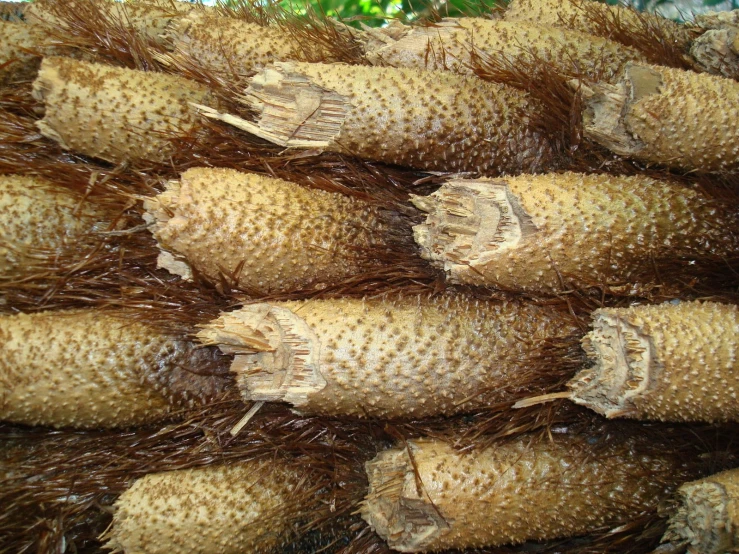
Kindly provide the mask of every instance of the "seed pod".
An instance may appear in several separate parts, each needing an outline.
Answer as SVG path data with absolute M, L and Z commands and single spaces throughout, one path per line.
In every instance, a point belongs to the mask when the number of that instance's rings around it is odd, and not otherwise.
M 571 400 L 610 418 L 622 417 L 668 421 L 739 421 L 739 403 L 736 398 L 739 391 L 739 312 L 736 306 L 707 302 L 684 302 L 679 304 L 598 309 L 593 315 L 593 329 L 583 340 L 583 348 L 594 363 L 593 367 L 579 372 L 570 382 Z
M 506 289 L 551 293 L 575 287 L 584 288 L 600 285 L 629 290 L 629 283 L 653 282 L 655 264 L 668 263 L 677 256 L 701 258 L 710 255 L 719 259 L 739 248 L 739 238 L 728 229 L 736 228 L 734 221 L 710 200 L 697 192 L 641 176 L 634 177 L 564 173 L 492 179 L 460 179 L 449 181 L 429 197 L 412 197 L 413 204 L 428 214 L 426 222 L 414 227 L 414 235 L 424 258 L 444 269 L 450 282 L 500 287 Z
M 258 295 L 312 288 L 319 289 L 378 265 L 372 255 L 384 247 L 392 222 L 381 210 L 362 201 L 339 194 L 306 188 L 280 179 L 226 169 L 194 168 L 183 173 L 180 180 L 169 182 L 165 192 L 145 202 L 146 220 L 155 223 L 151 230 L 163 250 L 158 265 L 189 280 L 194 269 L 216 285 L 226 279 L 235 287 Z
M 261 551 L 284 542 L 291 531 L 291 524 L 305 512 L 305 502 L 295 496 L 300 478 L 272 462 L 243 462 L 233 465 L 188 469 L 148 475 L 135 481 L 129 490 L 123 493 L 116 502 L 112 527 L 102 538 L 108 540 L 105 547 L 117 552 L 129 554 L 144 552 L 148 554 L 202 553 L 217 552 L 223 554 Z
M 158 42 L 162 42 L 162 34 L 171 22 L 196 9 L 198 5 L 183 1 L 157 0 L 138 0 L 130 2 L 119 2 L 108 0 L 69 0 L 61 4 L 55 0 L 34 0 L 25 13 L 26 20 L 30 23 L 59 31 L 68 30 L 69 17 L 76 12 L 82 12 L 95 17 L 96 22 L 102 26 L 99 30 L 101 35 L 105 35 L 105 27 L 119 27 L 126 28 L 139 37 Z
M 38 263 L 35 259 L 45 261 L 64 251 L 79 250 L 86 241 L 91 243 L 92 233 L 107 228 L 106 215 L 69 191 L 37 177 L 14 175 L 0 175 L 0 277 L 30 273 Z
M 550 64 L 559 73 L 570 76 L 588 76 L 610 81 L 619 73 L 627 61 L 645 61 L 644 57 L 636 50 L 602 38 L 578 32 L 517 22 L 476 18 L 448 19 L 429 27 L 410 27 L 400 39 L 368 54 L 368 58 L 373 64 L 397 67 L 412 67 L 429 70 L 450 70 L 457 73 L 473 74 L 473 53 L 502 58 L 513 66 L 540 61 Z
M 59 142 L 62 148 L 115 163 L 133 160 L 166 161 L 173 152 L 171 137 L 186 136 L 198 128 L 197 118 L 189 102 L 207 102 L 211 100 L 208 90 L 199 84 L 174 75 L 139 71 L 55 57 L 43 59 L 38 78 L 34 83 L 34 96 L 45 103 L 45 117 L 36 123 L 43 135 Z
M 679 504 L 675 513 L 671 516 L 668 530 L 661 541 L 689 545 L 689 551 L 704 554 L 721 554 L 739 551 L 739 468 L 719 473 L 706 478 L 684 484 L 678 490 L 676 494 Z
M 172 60 L 183 59 L 192 64 L 196 65 L 221 78 L 242 83 L 258 69 L 274 61 L 289 60 L 298 60 L 303 58 L 301 46 L 283 29 L 275 26 L 264 26 L 238 19 L 200 11 L 193 11 L 187 16 L 173 22 L 168 32 L 173 45 Z
M 677 456 L 658 450 L 636 436 L 613 441 L 606 435 L 556 436 L 548 441 L 525 436 L 484 450 L 462 454 L 441 441 L 427 439 L 408 441 L 408 448 L 386 450 L 365 465 L 370 482 L 369 491 L 361 508 L 361 515 L 392 549 L 404 552 L 424 552 L 455 548 L 462 549 L 558 538 L 587 533 L 603 526 L 627 522 L 641 512 L 653 508 L 686 474 Z
M 194 391 L 190 396 L 206 396 L 214 386 L 209 378 L 200 378 L 193 372 L 204 353 L 188 342 L 171 336 L 151 326 L 135 322 L 124 314 L 97 310 L 72 310 L 0 316 L 0 347 L 4 355 L 0 358 L 0 380 L 2 392 L 0 404 L 0 419 L 29 425 L 70 426 L 78 428 L 125 427 L 161 420 L 181 405 L 174 393 L 180 379 L 182 387 Z
M 531 128 L 530 118 L 537 113 L 538 107 L 524 92 L 507 86 L 443 72 L 425 72 L 420 70 L 286 62 L 274 64 L 252 78 L 243 100 L 258 114 L 256 124 L 203 107 L 204 114 L 222 120 L 281 146 L 319 149 L 353 155 L 366 159 L 430 170 L 493 172 L 532 170 L 545 166 L 550 160 L 552 154 L 550 142 Z
M 691 29 L 658 15 L 638 12 L 633 9 L 617 6 L 612 6 L 590 0 L 513 0 L 508 6 L 504 16 L 505 21 L 518 22 L 528 22 L 543 26 L 560 27 L 610 38 L 608 22 L 618 22 L 620 27 L 635 33 L 641 33 L 647 30 L 658 30 L 664 39 L 679 48 L 686 49 L 692 37 Z
M 584 135 L 620 155 L 686 170 L 727 171 L 735 170 L 739 162 L 739 108 L 734 100 L 739 94 L 739 82 L 711 75 L 649 65 L 627 64 L 624 74 L 617 84 L 600 83 L 581 87 L 586 102 L 583 114 Z
M 515 302 L 479 302 L 460 297 L 447 297 L 442 299 L 408 298 L 395 300 L 367 299 L 318 300 L 248 305 L 237 311 L 226 313 L 204 327 L 197 335 L 203 344 L 219 346 L 224 353 L 236 355 L 231 366 L 242 394 L 247 400 L 289 402 L 302 413 L 386 418 L 421 417 L 468 412 L 491 404 L 513 400 L 515 395 L 534 389 L 556 372 L 555 362 L 543 362 L 546 347 L 557 340 L 579 335 L 570 319 L 551 309 Z

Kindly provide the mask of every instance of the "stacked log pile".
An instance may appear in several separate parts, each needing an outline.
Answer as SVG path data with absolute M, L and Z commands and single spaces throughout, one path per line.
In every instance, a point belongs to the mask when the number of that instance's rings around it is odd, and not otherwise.
M 0 552 L 332 552 L 340 554 L 400 552 L 729 552 L 739 548 L 736 472 L 739 464 L 739 96 L 735 14 L 707 16 L 688 26 L 586 0 L 515 0 L 503 11 L 362 30 L 310 14 L 299 17 L 258 2 L 212 7 L 173 1 L 38 0 L 28 6 L 0 5 L 0 525 Z

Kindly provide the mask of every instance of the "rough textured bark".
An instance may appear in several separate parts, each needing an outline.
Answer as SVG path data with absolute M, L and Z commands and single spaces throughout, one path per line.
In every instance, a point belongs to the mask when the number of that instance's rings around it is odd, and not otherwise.
M 461 549 L 558 538 L 587 533 L 599 527 L 627 522 L 642 511 L 654 508 L 686 475 L 677 457 L 657 450 L 635 436 L 610 443 L 605 435 L 554 436 L 549 441 L 525 436 L 491 448 L 464 454 L 439 441 L 428 439 L 408 441 L 407 448 L 386 450 L 366 464 L 370 486 L 361 510 L 362 516 L 392 549 L 404 552 L 425 552 L 456 548 Z
M 739 551 L 739 468 L 719 473 L 706 478 L 684 484 L 678 490 L 676 496 L 679 503 L 676 511 L 670 518 L 669 527 L 662 540 L 676 544 L 689 544 L 690 551 L 705 554 L 721 554 Z
M 170 140 L 173 136 L 186 136 L 195 131 L 199 123 L 190 102 L 202 103 L 212 101 L 208 90 L 199 84 L 174 75 L 139 71 L 77 61 L 65 58 L 52 57 L 44 59 L 37 79 L 34 83 L 34 96 L 45 103 L 45 115 L 37 124 L 43 135 L 59 142 L 62 148 L 115 163 L 134 160 L 165 161 L 174 153 Z
M 594 363 L 593 367 L 581 371 L 570 381 L 571 399 L 608 417 L 623 417 L 669 421 L 739 421 L 739 404 L 736 399 L 739 387 L 739 311 L 736 306 L 707 302 L 684 302 L 677 304 L 599 309 L 594 314 L 593 330 L 583 340 L 583 348 Z
M 602 286 L 626 290 L 635 284 L 644 285 L 656 281 L 655 266 L 681 256 L 701 258 L 708 256 L 718 259 L 736 252 L 739 246 L 734 220 L 708 198 L 691 190 L 649 178 L 564 173 L 560 174 L 530 175 L 496 179 L 460 179 L 449 181 L 429 197 L 412 197 L 413 204 L 428 214 L 425 222 L 413 228 L 422 256 L 443 269 L 451 282 L 500 287 L 507 289 L 551 293 L 569 289 Z
M 45 180 L 32 176 L 0 175 L 0 277 L 18 276 L 33 270 L 36 265 L 66 251 L 70 252 L 92 242 L 94 232 L 104 230 L 108 225 L 106 214 L 72 193 Z
M 196 168 L 186 171 L 178 181 L 170 181 L 165 192 L 145 202 L 146 220 L 156 223 L 151 229 L 162 250 L 158 265 L 191 280 L 193 269 L 215 284 L 225 280 L 235 287 L 257 294 L 324 288 L 377 265 L 372 255 L 382 248 L 391 226 L 379 209 L 359 200 L 338 194 L 308 188 L 275 178 L 223 169 Z
M 507 86 L 443 72 L 427 72 L 414 69 L 382 68 L 333 64 L 314 64 L 285 62 L 274 64 L 252 78 L 243 100 L 257 115 L 254 123 L 204 107 L 204 114 L 225 121 L 281 146 L 334 151 L 372 160 L 430 170 L 455 171 L 474 171 L 497 174 L 507 171 L 535 170 L 544 167 L 551 161 L 552 149 L 547 139 L 532 128 L 531 120 L 539 108 L 524 92 Z
M 739 109 L 735 100 L 739 92 L 739 85 L 736 81 L 706 74 L 649 65 L 628 64 L 621 79 L 615 84 L 600 83 L 582 87 L 585 103 L 583 118 L 585 136 L 590 138 L 620 155 L 685 170 L 734 171 L 739 164 Z
M 208 395 L 216 385 L 206 377 L 200 378 L 192 372 L 203 352 L 187 341 L 170 336 L 151 326 L 134 322 L 124 314 L 94 310 L 76 310 L 0 316 L 0 344 L 3 354 L 0 360 L 0 419 L 22 424 L 80 428 L 123 427 L 143 424 L 163 419 L 176 409 L 185 405 L 173 394 L 177 379 L 184 381 L 179 384 L 190 392 L 190 399 Z
M 536 387 L 542 377 L 557 372 L 553 362 L 544 362 L 546 349 L 551 343 L 567 339 L 579 332 L 567 317 L 550 309 L 514 302 L 477 302 L 459 296 L 438 299 L 408 298 L 397 300 L 321 300 L 249 305 L 237 311 L 226 313 L 205 326 L 197 336 L 204 344 L 217 345 L 226 353 L 236 355 L 230 369 L 235 373 L 242 394 L 247 400 L 288 402 L 303 413 L 386 418 L 418 417 L 469 412 L 493 403 L 511 401 Z
M 475 18 L 446 19 L 433 26 L 425 27 L 409 27 L 397 41 L 387 37 L 387 44 L 367 54 L 368 59 L 375 64 L 396 67 L 412 67 L 429 70 L 450 70 L 457 73 L 474 74 L 473 54 L 502 59 L 514 66 L 531 63 L 535 61 L 547 63 L 559 73 L 566 76 L 586 76 L 610 81 L 615 78 L 627 61 L 646 61 L 641 53 L 636 50 L 606 39 L 578 32 L 532 24 Z
M 304 513 L 305 507 L 295 495 L 300 478 L 273 462 L 251 462 L 151 474 L 137 480 L 116 502 L 112 526 L 103 538 L 108 540 L 105 546 L 115 553 L 182 554 L 214 552 L 225 554 L 262 551 L 287 540 L 292 531 L 291 526 Z
M 690 54 L 700 69 L 710 73 L 734 79 L 739 78 L 739 10 L 734 10 L 730 12 L 710 12 L 695 18 L 695 25 L 703 31 L 700 37 L 696 38 L 690 47 Z

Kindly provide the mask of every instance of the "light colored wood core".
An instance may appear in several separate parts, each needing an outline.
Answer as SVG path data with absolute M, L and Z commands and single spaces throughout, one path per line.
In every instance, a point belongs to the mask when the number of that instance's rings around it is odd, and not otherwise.
M 386 450 L 365 465 L 369 480 L 369 491 L 361 508 L 361 515 L 392 549 L 404 552 L 426 552 L 500 545 L 535 540 L 545 540 L 584 534 L 604 526 L 625 523 L 644 510 L 654 508 L 683 474 L 675 458 L 647 454 L 637 439 L 604 446 L 605 436 L 553 436 L 551 441 L 526 436 L 483 450 L 464 454 L 439 441 L 428 439 L 408 441 L 408 448 Z
M 441 299 L 408 298 L 400 300 L 319 300 L 249 305 L 237 311 L 225 313 L 204 327 L 197 335 L 203 344 L 219 346 L 224 353 L 235 355 L 231 368 L 246 401 L 286 401 L 302 413 L 389 418 L 434 416 L 468 412 L 495 403 L 513 399 L 514 394 L 524 394 L 541 375 L 537 371 L 551 371 L 551 364 L 542 362 L 542 353 L 548 340 L 564 339 L 578 332 L 568 319 L 548 309 L 515 302 L 492 302 L 472 301 L 462 297 L 446 297 Z
M 429 70 L 449 70 L 456 73 L 473 74 L 473 54 L 500 60 L 515 66 L 536 61 L 545 63 L 564 76 L 583 76 L 596 77 L 609 81 L 617 75 L 627 61 L 646 61 L 641 53 L 636 50 L 606 39 L 574 31 L 525 23 L 477 18 L 445 19 L 432 26 L 409 27 L 399 40 L 394 41 L 389 38 L 386 45 L 368 53 L 367 57 L 373 64 L 397 67 L 412 67 Z
M 372 259 L 373 249 L 383 247 L 386 234 L 390 232 L 389 223 L 384 222 L 379 209 L 359 200 L 339 194 L 309 188 L 275 178 L 225 169 L 196 168 L 186 171 L 178 181 L 170 181 L 165 192 L 145 202 L 146 220 L 154 224 L 151 229 L 162 250 L 158 265 L 191 280 L 193 268 L 217 285 L 224 277 L 234 286 L 258 295 L 324 287 L 378 265 Z
M 305 506 L 296 495 L 299 477 L 271 462 L 251 462 L 151 474 L 137 480 L 116 502 L 112 526 L 101 539 L 109 541 L 104 545 L 114 553 L 129 554 L 180 554 L 203 553 L 236 554 L 244 552 L 262 552 L 287 540 L 292 530 L 291 525 L 305 512 Z
M 34 83 L 34 96 L 45 103 L 45 116 L 36 124 L 43 135 L 58 142 L 62 148 L 115 163 L 138 160 L 166 161 L 174 152 L 170 139 L 177 136 L 187 136 L 197 128 L 197 117 L 189 103 L 210 101 L 210 93 L 202 85 L 174 75 L 139 71 L 55 57 L 43 59 L 38 78 Z
M 583 340 L 583 348 L 594 363 L 593 367 L 581 371 L 570 381 L 571 399 L 608 417 L 623 417 L 669 421 L 739 421 L 739 361 L 739 311 L 736 306 L 707 302 L 682 302 L 657 305 L 600 309 L 594 313 L 593 330 Z
M 721 554 L 739 551 L 739 468 L 719 473 L 706 478 L 684 484 L 677 490 L 676 497 L 679 503 L 676 511 L 670 518 L 669 527 L 662 540 L 678 545 L 688 543 L 690 552 L 696 552 L 702 554 Z
M 581 87 L 585 104 L 583 115 L 584 135 L 620 155 L 680 169 L 714 171 L 733 171 L 739 166 L 739 108 L 734 100 L 739 94 L 739 83 L 733 80 L 707 74 L 649 65 L 627 64 L 622 77 L 616 84 L 599 83 Z
M 411 199 L 417 207 L 428 214 L 425 222 L 414 227 L 414 235 L 423 257 L 444 270 L 450 282 L 500 287 L 506 289 L 551 293 L 571 289 L 606 285 L 612 289 L 627 291 L 634 284 L 643 284 L 655 281 L 654 265 L 677 257 L 728 256 L 737 250 L 737 235 L 729 230 L 736 224 L 706 197 L 694 191 L 642 176 L 632 177 L 564 173 L 560 174 L 526 175 L 496 179 L 457 179 L 446 182 L 437 192 L 425 197 L 415 196 Z

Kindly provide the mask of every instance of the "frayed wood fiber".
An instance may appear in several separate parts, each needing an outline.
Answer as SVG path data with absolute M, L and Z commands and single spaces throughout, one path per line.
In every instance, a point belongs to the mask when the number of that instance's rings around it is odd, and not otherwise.
M 730 12 L 711 12 L 697 16 L 694 24 L 703 31 L 700 37 L 694 40 L 690 49 L 690 53 L 698 68 L 706 72 L 737 80 L 739 76 L 739 10 L 734 10 Z
M 647 61 L 639 51 L 609 40 L 579 32 L 527 23 L 477 18 L 444 19 L 435 25 L 426 27 L 420 26 L 408 28 L 397 40 L 387 39 L 387 44 L 367 53 L 367 57 L 373 64 L 395 67 L 411 67 L 429 70 L 447 70 L 463 74 L 474 74 L 474 60 L 476 56 L 500 58 L 510 65 L 529 64 L 536 62 L 549 64 L 556 72 L 565 76 L 598 78 L 609 81 L 616 77 L 627 61 Z
M 276 144 L 292 148 L 307 148 L 343 153 L 366 159 L 427 170 L 480 172 L 484 174 L 541 169 L 551 162 L 552 148 L 547 138 L 532 128 L 531 120 L 538 112 L 538 105 L 522 91 L 496 83 L 482 82 L 472 77 L 455 75 L 448 72 L 428 72 L 415 69 L 380 68 L 334 64 L 317 64 L 284 62 L 274 64 L 253 77 L 243 99 L 246 105 L 257 114 L 254 123 L 201 106 L 204 114 L 222 120 Z
M 581 87 L 584 100 L 583 122 L 584 135 L 619 155 L 672 168 L 694 171 L 735 171 L 739 165 L 739 110 L 736 100 L 739 95 L 739 83 L 730 79 L 688 71 L 650 65 L 628 64 L 621 79 L 615 84 L 597 83 Z
M 392 218 L 383 215 L 382 210 L 363 201 L 336 193 L 307 188 L 284 180 L 226 169 L 195 168 L 184 172 L 179 180 L 169 182 L 165 192 L 145 201 L 146 219 L 153 224 L 151 230 L 162 250 L 158 265 L 186 279 L 192 279 L 194 271 L 216 284 L 226 279 L 230 286 L 259 295 L 308 289 L 318 290 L 379 265 L 373 258 L 378 251 L 387 248 L 386 241 L 391 231 Z
M 562 173 L 491 179 L 460 179 L 449 181 L 429 197 L 413 196 L 412 202 L 427 215 L 425 222 L 414 227 L 414 234 L 423 257 L 444 270 L 450 282 L 498 287 L 506 289 L 544 293 L 555 293 L 577 288 L 603 287 L 626 291 L 636 285 L 657 285 L 656 267 L 680 256 L 695 259 L 699 265 L 702 258 L 719 259 L 736 254 L 739 247 L 735 218 L 709 198 L 695 191 L 642 176 L 587 175 L 574 173 Z
M 366 465 L 370 486 L 361 509 L 362 516 L 393 550 L 404 552 L 430 552 L 456 548 L 474 548 L 564 537 L 587 533 L 601 526 L 627 522 L 641 512 L 655 507 L 687 474 L 678 457 L 667 452 L 658 453 L 637 436 L 614 441 L 605 435 L 571 436 L 554 435 L 550 440 L 524 436 L 485 450 L 462 454 L 443 442 L 427 439 L 408 441 L 406 447 L 384 451 Z
M 89 310 L 49 311 L 32 314 L 0 315 L 0 344 L 3 354 L 0 360 L 0 420 L 26 424 L 87 429 L 127 427 L 165 419 L 173 412 L 211 394 L 219 387 L 206 376 L 200 377 L 195 371 L 205 352 L 190 342 L 163 332 L 153 326 L 137 323 L 124 313 Z
M 175 152 L 170 140 L 177 136 L 187 136 L 197 130 L 198 120 L 190 103 L 210 102 L 212 96 L 204 86 L 175 75 L 139 71 L 57 57 L 43 59 L 38 77 L 34 83 L 34 96 L 45 104 L 45 115 L 36 123 L 43 135 L 58 142 L 66 150 L 114 163 L 145 160 L 164 162 Z
M 719 473 L 706 478 L 684 484 L 680 487 L 675 495 L 678 503 L 677 508 L 670 518 L 669 527 L 662 540 L 673 544 L 677 547 L 687 544 L 691 552 L 699 552 L 703 554 L 722 554 L 739 550 L 739 468 Z
M 739 421 L 739 309 L 732 305 L 698 301 L 600 309 L 594 313 L 593 329 L 583 340 L 583 348 L 593 362 L 593 366 L 578 373 L 570 382 L 571 400 L 610 418 L 619 417 L 668 421 Z
M 421 297 L 396 299 L 336 300 L 250 304 L 237 311 L 225 313 L 202 328 L 197 337 L 205 344 L 219 346 L 224 353 L 236 355 L 231 366 L 245 400 L 290 402 L 300 413 L 359 417 L 414 418 L 470 412 L 495 403 L 511 402 L 558 373 L 557 363 L 547 361 L 546 350 L 551 343 L 579 336 L 577 327 L 563 313 L 517 301 L 501 302 L 474 301 L 461 296 L 430 299 Z

